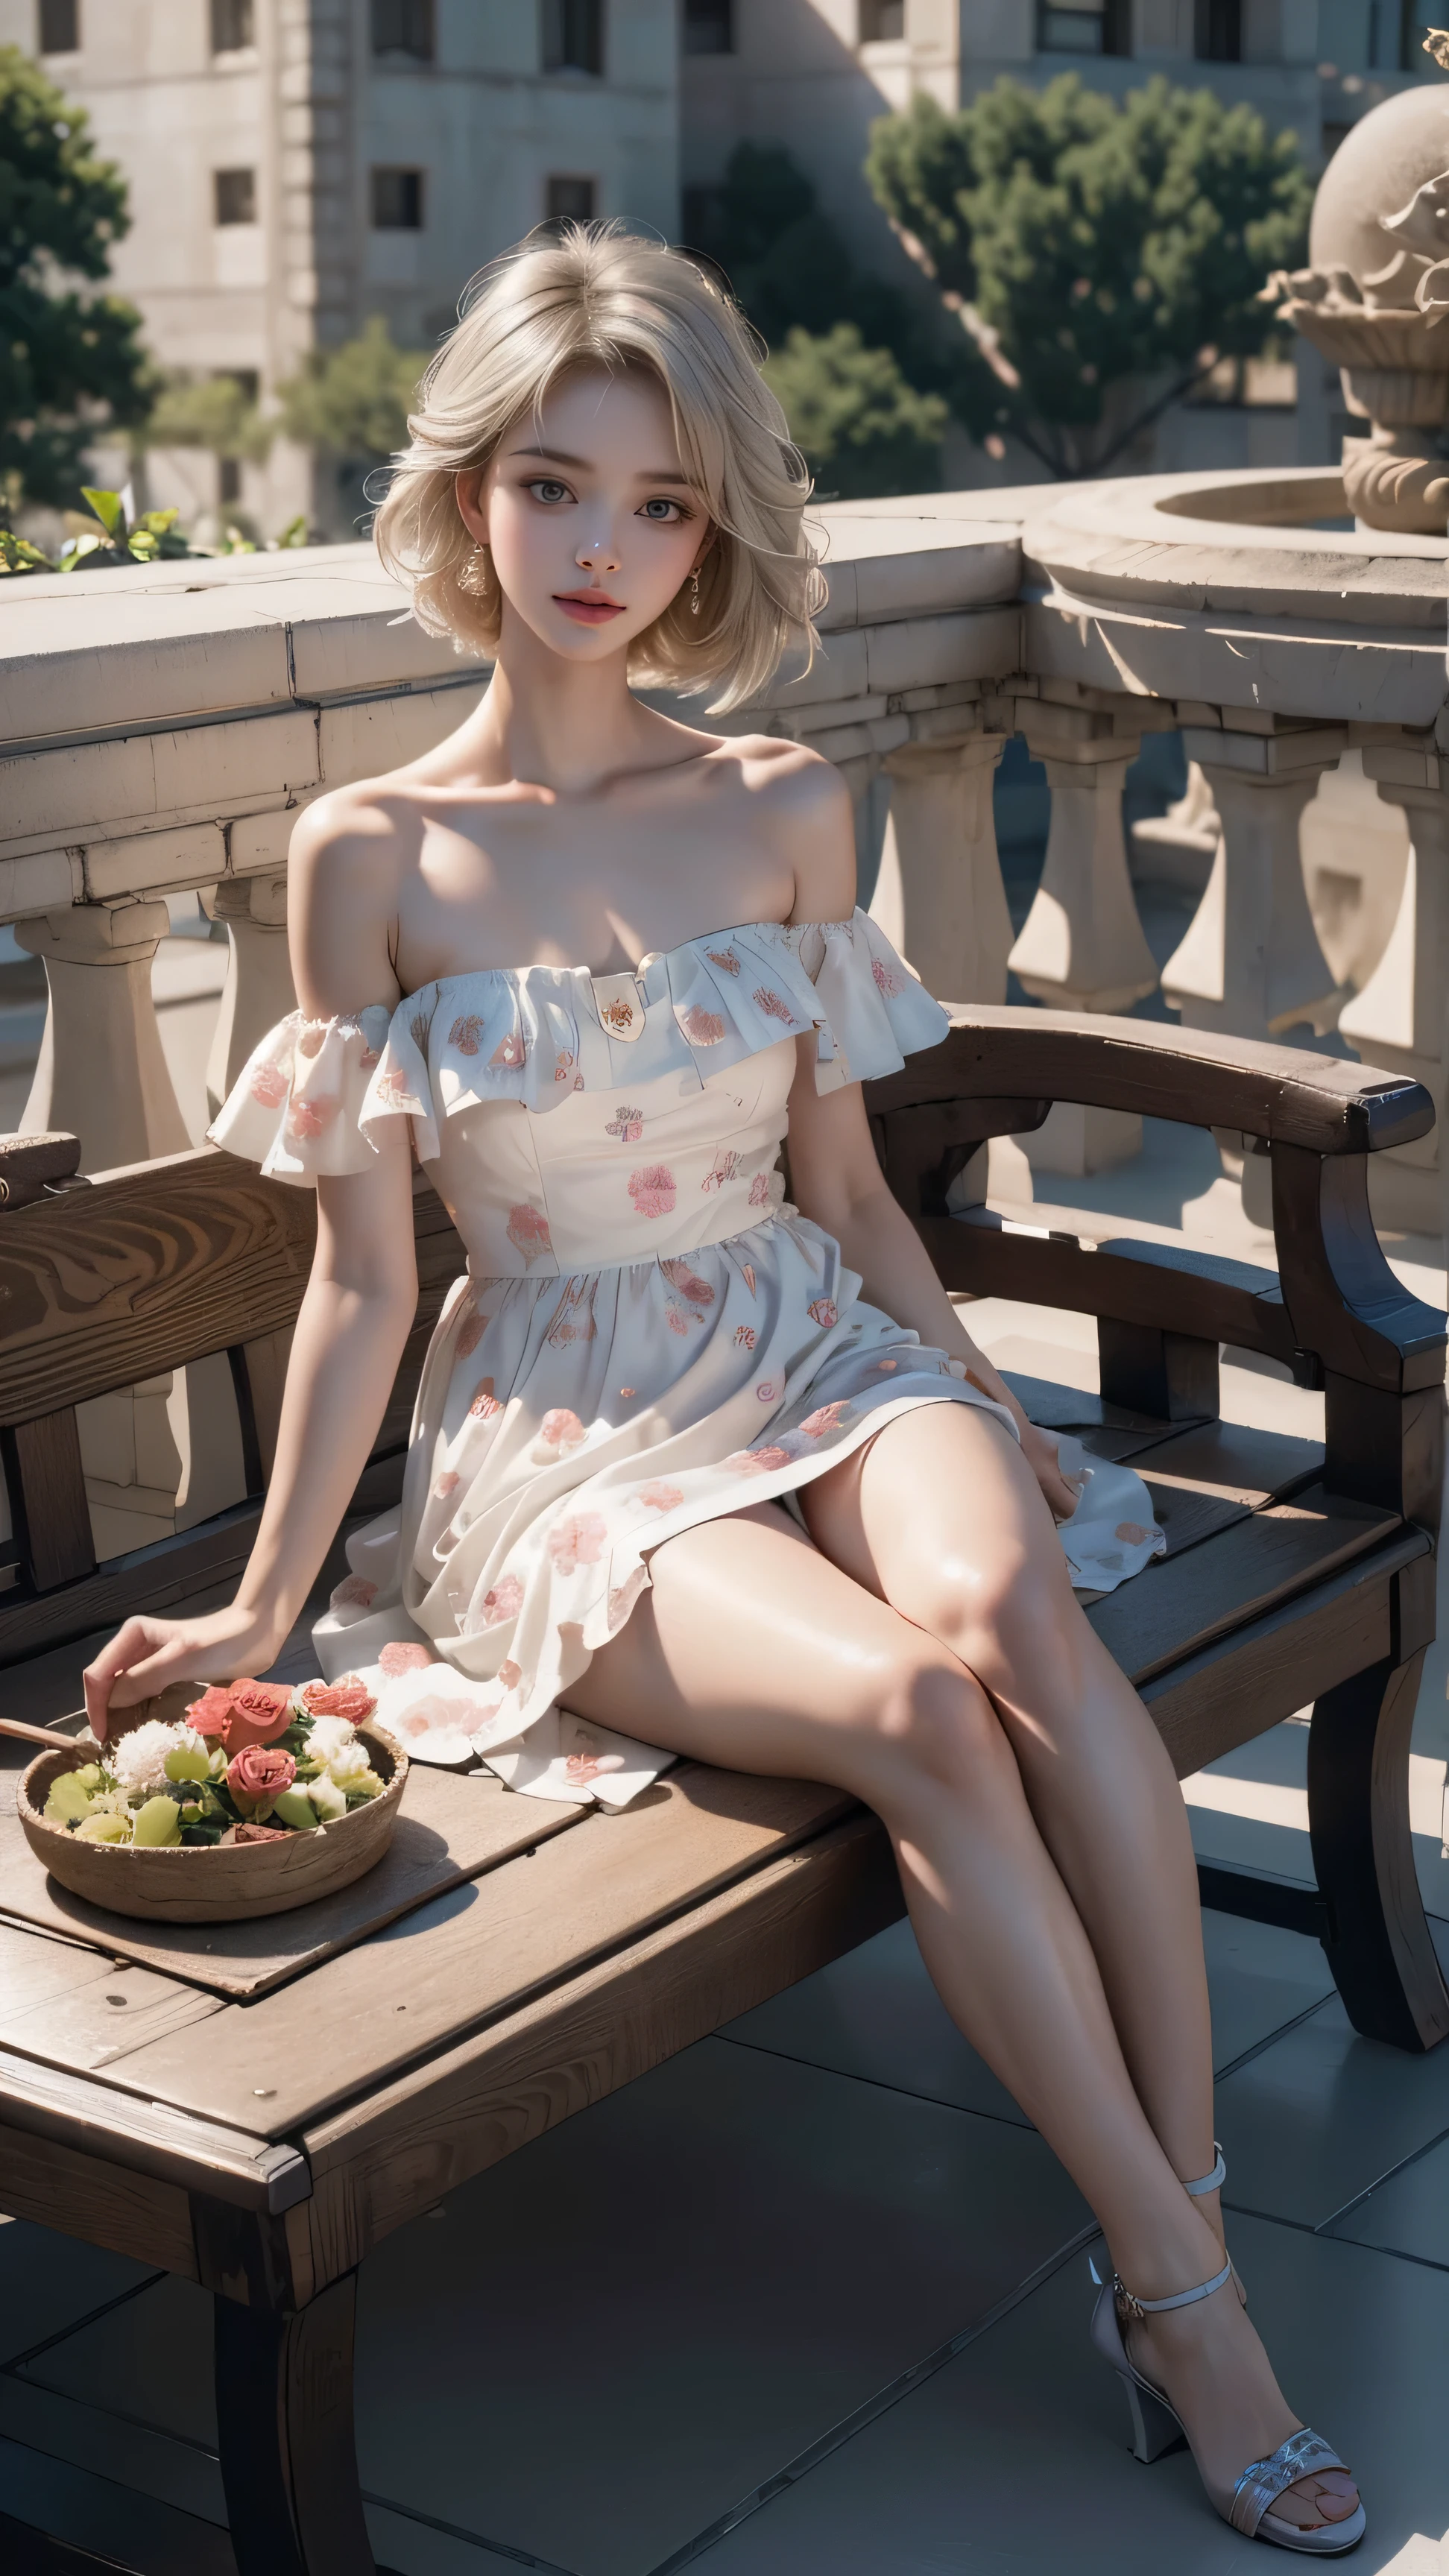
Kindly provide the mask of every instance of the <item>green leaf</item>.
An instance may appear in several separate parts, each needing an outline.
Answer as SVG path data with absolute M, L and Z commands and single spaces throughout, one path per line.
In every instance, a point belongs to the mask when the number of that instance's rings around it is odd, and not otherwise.
M 82 485 L 83 495 L 108 535 L 114 538 L 125 529 L 125 512 L 121 496 L 115 492 Z

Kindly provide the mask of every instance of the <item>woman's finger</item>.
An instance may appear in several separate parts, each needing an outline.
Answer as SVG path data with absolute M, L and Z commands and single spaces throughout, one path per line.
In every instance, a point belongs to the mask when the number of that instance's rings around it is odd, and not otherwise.
M 148 1678 L 157 1655 L 164 1652 L 174 1636 L 169 1624 L 137 1616 L 127 1620 L 83 1675 L 88 1718 L 98 1741 L 105 1741 L 109 1716 L 153 1694 L 160 1685 Z

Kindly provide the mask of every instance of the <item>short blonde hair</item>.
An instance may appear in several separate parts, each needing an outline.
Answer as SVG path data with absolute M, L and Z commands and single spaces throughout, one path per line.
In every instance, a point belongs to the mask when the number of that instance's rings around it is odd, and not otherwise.
M 459 472 L 486 467 L 505 433 L 567 371 L 581 365 L 650 369 L 668 395 L 682 464 L 708 507 L 716 535 L 699 571 L 698 616 L 683 589 L 632 648 L 629 679 L 692 693 L 724 683 L 711 712 L 742 706 L 760 693 L 792 646 L 811 656 L 825 585 L 802 521 L 811 481 L 780 406 L 760 377 L 761 346 L 734 302 L 691 257 L 610 224 L 577 225 L 524 243 L 480 275 L 463 299 L 460 322 L 426 372 L 373 534 L 382 561 L 412 592 L 414 614 L 430 633 L 451 633 L 460 649 L 490 654 L 498 645 L 501 599 L 488 554 L 477 554 L 458 509 L 453 480 Z

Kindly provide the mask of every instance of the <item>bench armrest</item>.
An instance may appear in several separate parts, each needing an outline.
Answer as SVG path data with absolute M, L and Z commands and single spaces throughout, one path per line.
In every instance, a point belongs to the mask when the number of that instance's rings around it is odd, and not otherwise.
M 1320 1155 L 1363 1154 L 1412 1141 L 1430 1131 L 1435 1115 L 1431 1094 L 1416 1081 L 1342 1059 L 1142 1020 L 980 1004 L 950 1005 L 951 1033 L 938 1047 L 912 1057 L 902 1072 L 871 1086 L 871 1109 L 882 1112 L 946 1098 L 1069 1101 L 1238 1131 L 1265 1141 L 1295 1144 Z

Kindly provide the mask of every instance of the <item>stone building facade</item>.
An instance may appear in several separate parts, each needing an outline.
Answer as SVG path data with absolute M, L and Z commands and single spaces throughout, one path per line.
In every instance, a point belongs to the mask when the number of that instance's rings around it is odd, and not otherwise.
M 677 225 L 677 0 L 243 0 L 0 0 L 0 40 L 38 54 L 57 82 L 89 111 L 99 146 L 121 164 L 130 185 L 133 226 L 114 257 L 115 287 L 142 308 L 151 346 L 164 367 L 242 375 L 264 396 L 314 348 L 337 345 L 381 313 L 401 346 L 426 349 L 448 326 L 468 277 L 549 215 L 626 214 L 672 235 Z M 327 516 L 327 491 L 313 493 L 311 461 L 279 442 L 266 465 L 228 474 L 208 455 L 178 451 L 152 462 L 154 497 L 197 509 L 238 506 L 267 534 L 301 508 Z

